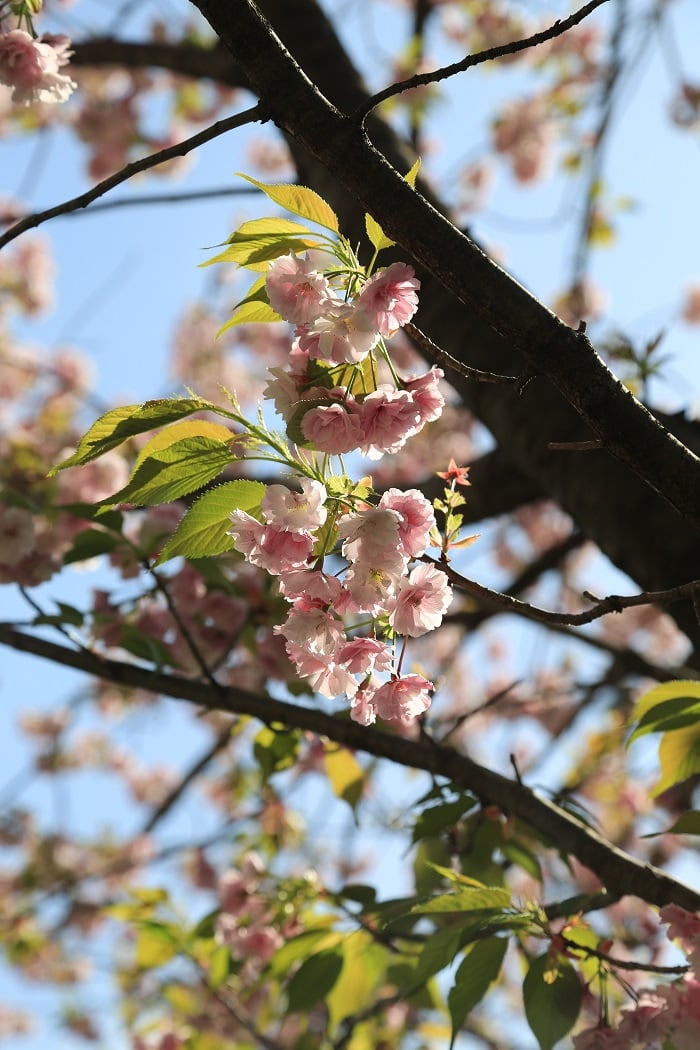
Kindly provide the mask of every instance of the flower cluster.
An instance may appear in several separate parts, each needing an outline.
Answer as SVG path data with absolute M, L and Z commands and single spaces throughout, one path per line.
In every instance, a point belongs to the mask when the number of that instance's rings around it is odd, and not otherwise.
M 353 720 L 367 726 L 377 719 L 407 727 L 428 708 L 434 685 L 421 674 L 401 674 L 406 638 L 421 636 L 439 626 L 453 596 L 444 572 L 421 560 L 431 542 L 440 542 L 433 507 L 418 489 L 390 489 L 376 499 L 369 479 L 356 485 L 345 475 L 331 470 L 331 458 L 355 451 L 374 459 L 397 451 L 428 422 L 438 418 L 445 403 L 438 384 L 443 372 L 435 367 L 423 375 L 399 379 L 384 342 L 410 321 L 417 308 L 419 282 L 410 266 L 396 262 L 368 277 L 343 243 L 335 255 L 316 249 L 278 256 L 269 266 L 264 286 L 271 308 L 295 328 L 288 368 L 274 368 L 265 393 L 287 424 L 287 433 L 299 453 L 294 465 L 303 475 L 298 492 L 282 484 L 268 485 L 257 516 L 239 508 L 231 513 L 230 535 L 245 558 L 278 578 L 280 591 L 291 607 L 284 623 L 276 628 L 299 675 L 324 697 L 348 696 Z
M 12 102 L 26 106 L 34 102 L 59 103 L 66 101 L 75 89 L 77 84 L 66 74 L 59 70 L 67 64 L 71 54 L 70 41 L 67 36 L 43 34 L 39 39 L 34 39 L 31 34 L 21 29 L 14 29 L 7 32 L 0 32 L 0 83 L 12 88 Z

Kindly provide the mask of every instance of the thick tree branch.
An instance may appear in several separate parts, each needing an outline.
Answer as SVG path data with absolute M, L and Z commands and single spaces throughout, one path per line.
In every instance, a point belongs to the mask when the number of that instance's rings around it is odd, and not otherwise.
M 483 801 L 497 806 L 528 824 L 547 842 L 551 842 L 558 850 L 574 855 L 600 878 L 604 886 L 616 896 L 631 894 L 657 906 L 673 902 L 690 911 L 700 911 L 700 893 L 619 849 L 572 816 L 518 782 L 509 780 L 450 749 L 425 740 L 413 741 L 380 730 L 363 727 L 349 720 L 231 687 L 216 691 L 208 684 L 170 674 L 151 672 L 143 668 L 70 649 L 16 630 L 12 626 L 0 624 L 0 643 L 34 655 L 128 687 L 140 688 L 197 704 L 209 710 L 224 710 L 324 736 L 344 746 L 362 751 L 407 767 L 423 770 L 472 791 Z
M 700 460 L 672 436 L 609 371 L 584 334 L 567 327 L 407 184 L 370 142 L 357 123 L 340 112 L 316 88 L 283 45 L 252 0 L 194 0 L 198 7 L 247 73 L 251 86 L 268 108 L 273 121 L 317 156 L 334 176 L 381 222 L 386 233 L 438 278 L 441 283 L 524 356 L 534 374 L 547 376 L 612 453 L 674 506 L 696 530 L 700 530 Z

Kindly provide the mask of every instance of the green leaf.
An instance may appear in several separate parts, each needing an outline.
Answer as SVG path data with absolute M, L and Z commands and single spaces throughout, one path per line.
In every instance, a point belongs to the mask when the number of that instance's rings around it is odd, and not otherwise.
M 632 720 L 638 723 L 627 744 L 646 734 L 679 729 L 700 722 L 700 681 L 687 680 L 676 680 L 658 685 L 642 696 L 636 703 Z
M 153 664 L 159 669 L 165 666 L 175 666 L 175 661 L 171 652 L 163 642 L 151 635 L 147 634 L 130 624 L 122 624 L 119 643 L 120 647 L 143 661 Z
M 76 452 L 49 471 L 49 476 L 68 467 L 90 462 L 134 436 L 171 423 L 199 411 L 218 409 L 212 403 L 196 398 L 167 398 L 146 402 L 142 405 L 130 405 L 111 410 L 99 418 L 80 441 Z
M 343 957 L 339 949 L 328 949 L 310 957 L 304 961 L 289 983 L 287 991 L 288 997 L 288 1011 L 293 1012 L 305 1012 L 328 994 L 335 984 L 343 967 Z
M 177 931 L 173 928 L 160 923 L 152 922 L 145 922 L 140 925 L 136 938 L 135 957 L 137 966 L 143 969 L 150 969 L 168 962 L 179 952 L 179 937 Z
M 492 937 L 476 943 L 470 947 L 455 976 L 455 982 L 448 995 L 448 1006 L 452 1022 L 451 1050 L 457 1034 L 469 1013 L 482 1000 L 491 984 L 498 978 L 508 942 L 502 938 Z
M 541 1050 L 549 1050 L 571 1030 L 580 1012 L 582 997 L 582 988 L 576 972 L 569 962 L 561 960 L 554 981 L 547 980 L 551 976 L 552 961 L 546 952 L 531 963 L 523 984 L 523 996 L 526 1016 L 530 1027 L 538 1041 Z
M 412 166 L 408 173 L 404 177 L 405 181 L 414 189 L 416 181 L 421 165 L 421 160 L 419 157 Z
M 266 490 L 264 483 L 248 480 L 237 480 L 221 484 L 205 493 L 196 501 L 183 518 L 173 536 L 164 547 L 155 564 L 159 565 L 174 557 L 200 558 L 211 557 L 232 549 L 234 545 L 233 538 L 227 533 L 231 525 L 230 516 L 231 510 L 238 509 L 254 514 L 259 507 Z
M 510 915 L 511 903 L 510 894 L 506 890 L 494 887 L 480 889 L 465 887 L 452 892 L 438 895 L 428 901 L 415 905 L 411 910 L 411 914 L 427 914 L 484 911 L 503 913 L 505 908 Z
M 339 944 L 343 938 L 343 934 L 327 929 L 315 929 L 305 931 L 286 942 L 273 956 L 266 970 L 266 975 L 271 978 L 286 976 L 293 964 L 302 959 L 308 958 L 317 948 L 321 947 L 330 949 Z M 332 921 L 329 916 L 328 921 Z
M 418 815 L 414 824 L 411 842 L 415 843 L 421 839 L 438 834 L 448 828 L 454 826 L 465 812 L 473 808 L 477 801 L 473 796 L 465 795 L 455 800 L 445 801 L 426 809 Z
M 368 213 L 365 216 L 365 225 L 368 238 L 377 252 L 392 246 L 396 243 L 386 236 L 378 222 Z
M 127 485 L 113 496 L 103 501 L 105 505 L 132 503 L 138 506 L 155 506 L 177 500 L 183 496 L 199 490 L 215 479 L 232 463 L 239 458 L 232 454 L 230 446 L 234 436 L 230 435 L 226 443 L 206 437 L 186 438 L 158 451 L 142 462 L 134 471 Z
M 364 787 L 364 772 L 350 750 L 331 744 L 324 754 L 324 764 L 325 770 L 334 792 L 337 797 L 347 802 L 354 811 L 362 795 Z
M 677 819 L 673 825 L 666 830 L 642 836 L 645 838 L 651 838 L 663 834 L 675 834 L 700 835 L 700 811 L 690 811 L 683 814 Z
M 208 978 L 208 983 L 211 988 L 217 989 L 223 985 L 230 975 L 231 969 L 231 955 L 229 950 L 225 945 L 221 945 L 216 948 L 211 957 Z
M 695 724 L 664 734 L 659 745 L 659 759 L 662 776 L 652 792 L 652 796 L 656 797 L 671 787 L 686 780 L 700 772 L 700 722 Z
M 198 418 L 192 420 L 188 419 L 175 423 L 160 430 L 149 439 L 141 449 L 134 464 L 132 473 L 136 471 L 141 464 L 155 453 L 175 444 L 179 441 L 190 438 L 204 437 L 220 443 L 230 443 L 237 437 L 226 425 Z
M 334 1032 L 341 1021 L 372 1006 L 376 1000 L 376 989 L 379 981 L 384 974 L 389 955 L 387 948 L 376 943 L 370 934 L 361 930 L 343 938 L 341 945 L 343 966 L 326 999 L 329 1015 L 329 1031 Z
M 227 330 L 238 325 L 246 323 L 275 323 L 281 321 L 281 317 L 270 305 L 265 283 L 265 274 L 252 284 L 244 298 L 234 307 L 232 315 L 217 332 L 217 337 Z
M 261 190 L 272 200 L 286 210 L 309 220 L 335 233 L 339 233 L 339 224 L 337 216 L 327 203 L 314 191 L 306 187 L 288 184 L 264 184 L 242 173 L 237 174 Z
M 276 217 L 252 220 L 244 223 L 231 235 L 224 251 L 200 265 L 204 267 L 223 262 L 232 262 L 239 266 L 255 270 L 267 268 L 267 264 L 272 260 L 290 252 L 301 252 L 319 246 L 318 238 L 304 235 L 312 234 L 308 228 L 300 224 L 283 218 Z
M 282 727 L 278 729 L 271 726 L 263 726 L 254 739 L 254 755 L 265 779 L 269 778 L 273 774 L 293 765 L 297 755 L 300 733 L 295 730 L 289 730 Z
M 94 529 L 86 529 L 77 535 L 71 547 L 63 556 L 63 564 L 67 565 L 88 560 L 113 551 L 121 543 L 117 537 L 102 530 Z
M 71 605 L 61 602 L 56 602 L 59 609 L 59 613 L 51 614 L 42 613 L 35 616 L 32 622 L 33 625 L 52 625 L 69 624 L 80 628 L 84 622 L 84 614 L 78 609 Z

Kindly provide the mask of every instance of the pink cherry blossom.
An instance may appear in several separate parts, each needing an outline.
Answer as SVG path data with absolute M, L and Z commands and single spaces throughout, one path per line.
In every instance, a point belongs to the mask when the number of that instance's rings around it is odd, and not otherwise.
M 402 381 L 402 387 L 409 392 L 418 411 L 420 426 L 436 420 L 441 416 L 446 401 L 439 388 L 439 381 L 445 377 L 442 369 L 434 366 L 426 373 Z
M 347 642 L 338 653 L 338 661 L 352 673 L 367 675 L 374 671 L 390 671 L 392 659 L 390 651 L 384 643 L 372 638 L 357 638 Z
M 337 608 L 341 598 L 342 585 L 337 578 L 320 571 L 310 571 L 306 569 L 291 570 L 282 576 L 279 583 L 281 592 L 290 600 L 305 596 L 316 604 L 320 602 L 325 605 L 333 604 Z
M 356 305 L 338 300 L 326 300 L 324 304 L 324 312 L 304 328 L 297 332 L 300 349 L 309 353 L 311 358 L 326 360 L 336 364 L 348 363 L 352 364 L 362 361 L 378 342 L 379 334 L 368 315 Z
M 633 1044 L 621 1033 L 606 1026 L 596 1026 L 595 1028 L 587 1029 L 574 1037 L 573 1044 L 575 1050 L 632 1050 Z
M 439 627 L 452 598 L 452 591 L 444 573 L 430 565 L 421 564 L 415 567 L 408 578 L 402 578 L 399 584 L 397 596 L 389 618 L 390 623 L 399 634 L 417 637 Z
M 280 484 L 269 484 L 261 505 L 266 521 L 278 528 L 293 531 L 311 531 L 321 526 L 326 520 L 327 514 L 324 504 L 327 497 L 326 488 L 321 482 L 304 477 L 301 481 L 302 492 L 298 493 Z
M 346 573 L 344 583 L 352 601 L 353 611 L 360 612 L 367 612 L 377 615 L 381 614 L 396 594 L 402 578 L 403 566 L 401 562 L 390 564 L 383 563 L 381 558 L 373 562 L 359 561 L 351 566 Z
M 370 507 L 366 509 L 344 515 L 338 520 L 339 538 L 343 540 L 342 551 L 344 557 L 351 562 L 361 561 L 369 565 L 405 566 L 405 559 L 400 549 L 399 534 L 400 513 L 392 509 Z
M 386 387 L 381 387 L 366 397 L 361 406 L 362 439 L 360 448 L 363 454 L 373 458 L 379 458 L 385 453 L 393 454 L 403 447 L 409 437 L 416 433 L 420 423 L 420 414 L 409 392 Z
M 342 622 L 334 616 L 332 612 L 319 605 L 312 605 L 307 608 L 292 607 L 285 623 L 274 628 L 274 632 L 282 635 L 287 641 L 287 652 L 293 646 L 295 652 L 327 656 L 334 656 L 347 640 Z
M 411 489 L 403 491 L 392 487 L 382 495 L 379 505 L 380 509 L 390 509 L 396 511 L 400 516 L 398 527 L 399 540 L 404 554 L 408 557 L 419 557 L 424 554 L 429 542 L 430 530 L 436 527 L 436 521 L 432 505 L 418 489 Z
M 58 103 L 66 101 L 78 85 L 67 75 L 58 70 L 67 63 L 71 53 L 69 49 L 70 41 L 67 37 L 45 35 L 36 40 L 28 33 L 20 29 L 15 29 L 5 33 L 0 33 L 0 82 L 12 88 L 12 101 L 17 104 L 28 105 L 35 102 Z
M 695 325 L 700 324 L 700 283 L 696 283 L 686 289 L 682 312 L 682 318 L 686 323 Z
M 23 508 L 8 506 L 0 503 L 0 562 L 5 566 L 12 566 L 17 564 L 35 548 L 35 538 L 34 517 L 29 511 Z
M 417 291 L 421 282 L 416 278 L 413 268 L 401 262 L 395 262 L 385 269 L 379 271 L 366 282 L 359 296 L 359 303 L 371 318 L 373 327 L 385 338 L 389 338 L 412 318 L 418 307 Z
M 427 710 L 431 703 L 430 694 L 435 686 L 421 675 L 413 674 L 392 679 L 379 687 L 374 694 L 374 700 L 377 716 L 385 721 L 406 726 L 411 725 L 415 719 Z
M 312 321 L 324 311 L 324 302 L 333 294 L 326 278 L 318 272 L 306 255 L 300 258 L 291 252 L 271 262 L 266 279 L 266 288 L 272 308 L 286 321 L 299 325 L 305 325 Z
M 349 410 L 344 406 L 337 403 L 312 408 L 304 414 L 301 423 L 301 429 L 305 439 L 318 451 L 334 455 L 340 455 L 358 448 L 362 439 L 362 429 L 359 414 Z
M 364 726 L 368 726 L 376 723 L 377 711 L 375 701 L 375 690 L 370 686 L 365 686 L 360 688 L 351 701 L 350 710 L 350 716 L 352 720 Z
M 234 539 L 236 547 L 250 562 L 263 568 L 273 575 L 278 575 L 305 565 L 312 552 L 315 541 L 313 535 L 306 531 L 293 532 L 270 525 L 263 525 L 245 511 L 235 510 L 231 513 L 232 527 L 227 531 Z

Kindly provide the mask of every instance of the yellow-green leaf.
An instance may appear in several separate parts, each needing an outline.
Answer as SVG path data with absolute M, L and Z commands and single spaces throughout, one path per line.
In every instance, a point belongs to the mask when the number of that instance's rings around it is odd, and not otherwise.
M 339 223 L 336 214 L 324 200 L 314 191 L 306 187 L 289 184 L 264 184 L 251 177 L 239 172 L 238 175 L 261 190 L 273 201 L 288 211 L 314 222 L 335 233 L 339 233 Z
M 362 768 L 349 750 L 335 745 L 329 745 L 324 756 L 324 764 L 326 773 L 336 796 L 345 801 L 354 809 L 362 796 L 364 784 L 364 774 Z
M 700 719 L 700 681 L 688 680 L 674 680 L 657 685 L 639 698 L 634 709 L 632 720 L 637 725 L 627 744 L 650 732 L 666 732 L 697 723 Z
M 392 246 L 396 243 L 386 236 L 382 228 L 368 212 L 365 216 L 365 225 L 368 238 L 377 252 Z
M 404 178 L 407 183 L 414 189 L 418 173 L 421 166 L 421 159 L 418 158 Z
M 166 963 L 172 959 L 178 952 L 178 942 L 172 931 L 166 926 L 154 923 L 144 925 L 138 932 L 136 940 L 135 959 L 138 966 L 143 969 L 150 969 Z
M 166 448 L 181 440 L 196 437 L 204 437 L 221 442 L 231 442 L 234 436 L 231 430 L 222 424 L 200 419 L 182 421 L 164 428 L 152 437 L 142 448 L 136 460 L 133 470 L 136 471 L 143 461 L 159 450 Z
M 51 470 L 50 475 L 74 465 L 90 462 L 134 436 L 172 423 L 196 412 L 204 410 L 217 411 L 217 406 L 210 402 L 194 398 L 172 398 L 147 401 L 142 405 L 129 405 L 111 410 L 99 418 L 79 442 L 76 452 Z
M 176 556 L 195 558 L 211 557 L 230 550 L 234 547 L 233 539 L 228 533 L 231 523 L 230 514 L 235 508 L 255 515 L 267 488 L 263 483 L 245 479 L 226 482 L 203 494 L 192 506 L 180 522 L 176 531 L 161 552 L 155 564 L 159 565 Z
M 700 722 L 682 729 L 664 733 L 659 746 L 659 759 L 662 776 L 652 792 L 653 796 L 657 796 L 677 784 L 700 772 Z

